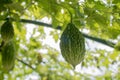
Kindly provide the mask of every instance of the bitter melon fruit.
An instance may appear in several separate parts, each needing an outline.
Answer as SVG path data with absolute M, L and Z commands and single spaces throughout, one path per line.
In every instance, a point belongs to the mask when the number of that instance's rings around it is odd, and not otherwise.
M 12 69 L 13 69 L 15 60 L 15 55 L 16 51 L 15 48 L 14 43 L 15 42 L 11 41 L 9 42 L 3 47 L 2 52 L 2 63 L 3 71 L 7 72 L 8 71 Z
M 76 64 L 77 65 L 82 61 L 83 61 L 85 54 L 85 40 L 82 34 L 79 30 L 80 29 L 76 28 L 76 26 L 72 23 L 68 23 L 67 26 L 63 32 L 60 39 L 60 45 L 61 53 L 64 59 L 69 63 L 75 68 Z
M 14 29 L 11 21 L 7 20 L 1 27 L 1 38 L 2 38 L 4 42 L 8 42 L 13 39 L 14 35 Z

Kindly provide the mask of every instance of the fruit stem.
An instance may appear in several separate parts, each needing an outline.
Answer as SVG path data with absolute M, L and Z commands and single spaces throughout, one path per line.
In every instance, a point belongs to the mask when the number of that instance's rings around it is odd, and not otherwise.
M 73 18 L 72 14 L 69 9 L 67 9 L 70 15 L 70 21 L 72 24 L 72 18 Z

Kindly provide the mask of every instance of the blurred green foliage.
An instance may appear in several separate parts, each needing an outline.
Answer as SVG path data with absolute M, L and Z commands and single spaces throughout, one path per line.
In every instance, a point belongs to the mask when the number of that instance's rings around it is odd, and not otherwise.
M 119 73 L 120 75 L 120 62 L 119 64 L 120 58 L 119 46 L 118 44 L 115 48 L 117 49 L 110 51 L 105 50 L 107 49 L 98 49 L 90 50 L 91 46 L 88 46 L 86 54 L 84 61 L 80 64 L 80 68 L 79 66 L 75 67 L 78 68 L 75 70 L 63 59 L 59 51 L 52 47 L 48 45 L 43 43 L 46 38 L 47 33 L 46 35 L 44 28 L 40 26 L 36 26 L 32 31 L 31 33 L 27 31 L 26 25 L 29 25 L 26 23 L 21 23 L 19 20 L 24 18 L 25 19 L 35 20 L 42 21 L 42 19 L 47 17 L 51 22 L 52 26 L 55 28 L 59 26 L 62 26 L 62 31 L 66 26 L 66 24 L 70 22 L 70 12 L 72 15 L 73 22 L 81 31 L 85 29 L 89 31 L 89 35 L 103 39 L 110 40 L 116 40 L 119 45 L 120 26 L 120 1 L 118 0 L 105 0 L 107 1 L 101 0 L 0 0 L 0 26 L 3 24 L 5 19 L 9 17 L 13 19 L 14 21 L 15 38 L 17 53 L 17 58 L 23 61 L 29 65 L 23 64 L 25 63 L 18 61 L 20 60 L 16 60 L 14 69 L 8 73 L 4 73 L 3 75 L 2 70 L 0 65 L 0 79 L 1 80 L 32 80 L 120 80 Z M 50 36 L 54 39 L 56 43 L 59 41 L 60 33 L 59 31 L 55 30 L 51 30 L 50 32 Z M 39 53 L 41 55 L 42 61 L 38 61 L 38 57 Z M 1 66 L 1 54 L 0 56 L 0 64 Z M 29 37 L 25 35 L 29 33 Z M 32 28 L 32 25 L 28 26 Z M 30 66 L 34 68 L 34 69 L 30 68 Z M 97 71 L 99 72 L 95 74 L 94 72 L 98 72 Z M 86 44 L 88 43 L 86 39 Z M 100 45 L 95 45 L 96 47 Z M 33 76 L 37 76 L 37 79 L 35 77 Z

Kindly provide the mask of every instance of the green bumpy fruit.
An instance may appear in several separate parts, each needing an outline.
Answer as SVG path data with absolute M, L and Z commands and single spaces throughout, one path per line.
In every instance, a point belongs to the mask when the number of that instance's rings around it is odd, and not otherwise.
M 9 20 L 5 22 L 1 27 L 1 38 L 2 38 L 4 42 L 8 42 L 13 39 L 14 35 L 14 29 L 12 24 Z
M 8 42 L 3 48 L 2 53 L 2 63 L 3 71 L 7 72 L 8 71 L 12 69 L 13 69 L 15 60 L 15 47 L 13 42 L 12 41 Z
M 69 23 L 66 28 L 63 32 L 60 39 L 60 47 L 62 56 L 63 56 L 68 63 L 70 63 L 75 69 L 76 64 L 77 65 L 82 61 L 83 61 L 85 54 L 85 40 L 81 32 L 77 29 L 73 23 Z

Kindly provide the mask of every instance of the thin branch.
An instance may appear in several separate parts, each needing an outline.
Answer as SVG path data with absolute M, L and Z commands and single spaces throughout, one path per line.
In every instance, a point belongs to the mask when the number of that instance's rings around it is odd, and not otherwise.
M 35 68 L 34 68 L 30 65 L 21 60 L 17 58 L 16 59 L 16 60 L 24 64 L 33 70 L 35 70 Z
M 53 24 L 48 24 L 43 22 L 31 20 L 23 19 L 21 19 L 20 22 L 33 24 L 38 25 L 44 26 L 47 27 L 53 28 L 52 25 Z M 56 29 L 54 26 L 54 30 L 55 29 L 61 30 L 61 26 L 57 26 Z
M 17 58 L 16 59 L 16 60 L 22 63 L 30 68 L 36 72 L 37 72 L 39 71 L 35 68 L 34 68 L 30 65 L 21 60 Z M 42 73 L 39 73 L 39 75 L 42 75 Z
M 96 42 L 101 43 L 110 47 L 114 48 L 115 44 L 115 43 L 112 42 L 107 40 L 95 37 L 88 35 L 84 33 L 82 33 L 85 38 L 96 41 Z M 38 25 L 39 25 L 52 28 L 60 30 L 62 30 L 62 27 L 61 26 L 53 27 L 52 24 L 48 24 L 43 22 L 32 20 L 25 19 L 21 19 L 20 22 L 33 24 Z M 10 18 L 6 18 L 6 20 L 8 19 Z M 13 21 L 15 21 L 14 19 Z
M 92 40 L 96 41 L 97 42 L 101 43 L 110 47 L 114 48 L 115 45 L 116 44 L 110 41 L 108 41 L 104 39 L 98 38 L 88 35 L 84 33 L 82 33 L 84 37 L 89 39 Z M 51 26 L 53 25 L 51 24 L 49 24 L 38 21 L 30 20 L 25 19 L 21 19 L 20 22 L 29 23 L 43 26 L 49 27 L 60 30 L 63 28 L 61 26 L 57 26 L 56 28 Z
M 21 19 L 20 22 L 29 23 L 39 25 L 43 26 L 52 27 L 52 25 L 51 24 L 47 24 L 39 21 L 29 20 L 25 19 Z
M 115 45 L 116 44 L 110 41 L 108 41 L 104 39 L 93 37 L 86 34 L 82 33 L 84 37 L 86 37 L 87 38 L 95 41 L 101 43 L 110 47 L 114 48 Z

